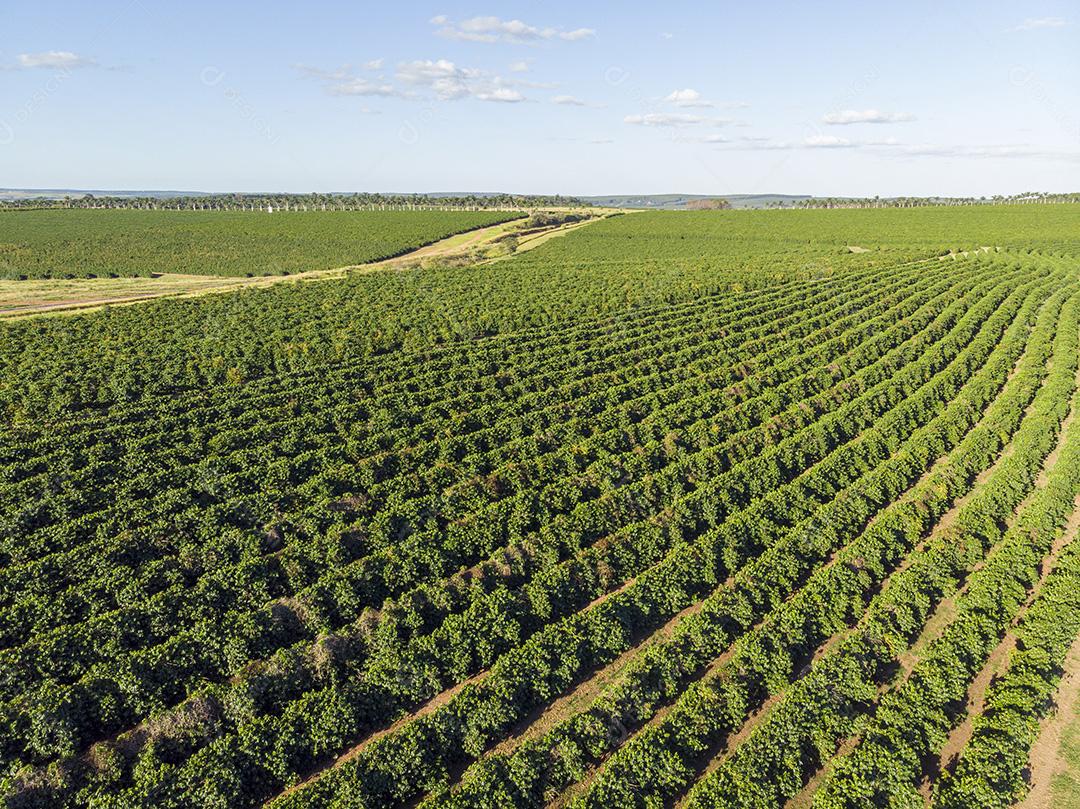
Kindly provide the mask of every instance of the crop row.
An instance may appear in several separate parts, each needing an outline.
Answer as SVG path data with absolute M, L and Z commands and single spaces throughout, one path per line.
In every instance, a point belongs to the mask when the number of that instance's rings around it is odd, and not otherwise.
M 315 800 L 341 787 L 353 794 L 384 795 L 371 800 L 403 800 L 422 783 L 421 792 L 441 781 L 451 763 L 463 756 L 476 755 L 493 738 L 551 693 L 559 691 L 576 673 L 603 662 L 624 651 L 635 631 L 665 619 L 695 600 L 680 587 L 680 577 L 687 576 L 700 587 L 723 578 L 715 568 L 725 554 L 718 548 L 706 555 L 692 545 L 598 605 L 549 627 L 497 662 L 487 677 L 474 686 L 467 687 L 445 707 L 406 726 L 405 730 L 372 743 L 362 754 L 318 781 L 308 797 Z M 986 321 L 987 332 L 970 346 L 972 353 L 988 355 L 1005 325 L 1015 311 L 1005 308 Z M 961 376 L 955 383 L 959 388 L 966 374 L 976 370 L 959 361 L 953 370 Z M 939 348 L 913 363 L 896 382 L 940 352 Z M 918 396 L 909 407 L 901 409 L 907 419 L 915 418 L 922 398 Z M 942 396 L 940 385 L 931 385 L 924 394 Z M 867 455 L 845 454 L 848 464 Z M 429 747 L 424 764 L 417 758 L 423 747 Z M 418 743 L 421 747 L 406 756 L 404 751 Z M 415 765 L 416 775 L 404 776 Z M 959 336 L 954 331 L 947 343 Z M 872 420 L 859 425 L 869 427 Z M 385 768 L 394 769 L 392 777 Z
M 806 255 L 840 252 L 801 243 L 792 245 L 787 257 L 762 253 L 720 266 L 700 259 L 701 242 L 670 240 L 643 242 L 633 239 L 638 226 L 618 219 L 593 224 L 567 237 L 579 242 L 594 227 L 615 227 L 615 239 L 607 247 L 637 259 L 610 276 L 588 262 L 566 261 L 537 272 L 514 261 L 479 266 L 465 274 L 454 269 L 356 274 L 340 280 L 264 287 L 188 300 L 146 302 L 136 310 L 118 309 L 66 318 L 61 325 L 48 319 L 7 327 L 0 358 L 0 373 L 12 383 L 0 391 L 0 408 L 19 421 L 219 384 L 238 384 L 278 373 L 316 368 L 344 360 L 382 356 L 585 319 L 599 319 L 663 302 L 678 303 L 717 293 L 769 286 L 791 279 L 831 276 L 830 266 L 807 267 Z M 746 248 L 730 236 L 707 243 L 711 252 Z M 866 268 L 876 257 L 845 255 L 845 269 Z M 650 248 L 659 248 L 659 257 L 679 257 L 661 268 L 646 257 Z M 695 221 L 673 223 L 677 230 L 693 233 Z M 760 272 L 765 265 L 778 265 L 775 273 Z M 98 345 L 98 352 L 86 352 L 87 345 Z
M 205 550 L 204 548 L 203 550 Z M 37 572 L 37 571 L 36 570 L 36 572 Z
M 662 303 L 680 303 L 710 294 L 770 286 L 792 279 L 838 276 L 869 267 L 887 267 L 981 244 L 1002 246 L 999 253 L 1025 258 L 1038 249 L 1068 255 L 1075 240 L 1071 206 L 1030 206 L 1021 211 L 981 211 L 976 221 L 965 212 L 934 210 L 934 221 L 903 212 L 903 221 L 878 212 L 823 212 L 832 217 L 729 218 L 651 212 L 602 220 L 514 259 L 473 268 L 469 272 L 437 268 L 415 273 L 365 273 L 337 281 L 281 285 L 189 300 L 163 301 L 58 319 L 49 318 L 10 324 L 0 345 L 0 410 L 16 421 L 160 394 L 320 367 L 351 358 L 367 358 L 591 318 L 603 318 Z M 873 249 L 857 255 L 844 247 L 863 238 Z
M 533 384 L 530 372 L 563 355 L 581 359 L 586 365 L 620 350 L 625 340 L 658 330 L 670 331 L 688 319 L 710 312 L 722 317 L 750 314 L 761 305 L 778 307 L 786 300 L 813 297 L 828 287 L 838 292 L 853 282 L 869 280 L 875 274 L 863 271 L 841 278 L 785 282 L 737 293 L 702 295 L 685 303 L 644 306 L 606 318 L 548 325 L 474 341 L 456 341 L 415 351 L 347 359 L 315 369 L 282 370 L 266 378 L 252 380 L 239 387 L 218 385 L 165 396 L 149 396 L 137 401 L 120 401 L 61 420 L 58 425 L 77 427 L 85 434 L 114 440 L 140 437 L 148 429 L 152 435 L 163 432 L 147 420 L 164 413 L 171 419 L 190 418 L 180 424 L 213 426 L 216 419 L 242 417 L 253 404 L 274 407 L 282 389 L 302 391 L 325 383 L 389 395 L 430 394 L 428 401 L 437 402 L 441 391 L 455 392 L 455 386 L 467 382 L 492 387 L 498 369 L 514 364 L 521 373 L 515 384 Z M 5 457 L 12 452 L 31 461 L 39 453 L 29 441 L 50 439 L 29 423 L 14 423 L 12 433 L 2 437 Z
M 864 805 L 897 799 L 895 788 L 912 779 L 912 764 L 920 774 L 923 757 L 939 734 L 931 705 L 950 700 L 932 674 L 942 672 L 944 661 L 958 662 L 952 654 L 935 657 L 952 639 L 967 634 L 970 616 L 978 615 L 994 601 L 993 620 L 1000 621 L 1017 609 L 1024 587 L 999 589 L 1003 571 L 1024 582 L 1028 570 L 1010 550 L 1010 538 L 1026 532 L 1030 515 L 1041 514 L 1038 495 L 1017 517 L 1018 527 L 1006 533 L 1007 518 L 1033 488 L 1040 465 L 1053 448 L 1075 387 L 1078 303 L 1074 298 L 1062 313 L 1050 373 L 1014 439 L 1012 452 L 995 467 L 993 474 L 961 510 L 954 525 L 916 552 L 863 611 L 857 607 L 858 627 L 817 662 L 722 765 L 694 787 L 689 802 L 692 806 L 739 805 L 780 806 L 801 788 L 808 774 L 832 755 L 840 740 L 858 730 L 860 718 L 876 704 L 877 686 L 891 678 L 897 659 L 923 627 L 932 607 L 958 586 L 958 581 L 994 549 L 986 566 L 974 574 L 957 603 L 958 617 L 950 622 L 942 641 L 935 641 L 897 693 L 919 694 L 915 703 L 906 702 L 895 715 L 888 694 L 876 714 L 881 719 L 902 714 L 906 730 L 865 730 L 854 752 L 836 759 L 815 796 L 815 805 Z M 957 675 L 974 661 L 964 654 Z
M 291 694 L 299 684 L 327 676 L 325 655 L 318 664 L 315 659 L 328 648 L 334 648 L 334 658 L 347 658 L 350 666 L 355 666 L 357 657 L 370 644 L 384 657 L 403 642 L 407 636 L 414 635 L 426 626 L 430 630 L 454 611 L 460 612 L 471 604 L 473 613 L 490 608 L 474 603 L 479 599 L 489 596 L 486 600 L 496 605 L 505 600 L 499 593 L 489 594 L 491 583 L 462 592 L 460 580 L 442 581 L 436 588 L 420 588 L 390 611 L 384 606 L 376 629 L 369 623 L 321 640 L 314 651 L 302 646 L 286 660 L 276 659 L 268 670 L 254 669 L 250 678 L 244 673 L 240 682 L 229 686 L 227 692 L 202 695 L 198 698 L 204 702 L 209 696 L 222 705 L 237 705 L 237 697 L 229 692 L 241 689 L 250 694 L 257 683 L 261 710 L 270 710 L 267 701 L 271 694 L 276 702 Z M 868 351 L 875 342 L 888 347 L 897 327 L 909 335 L 921 329 L 925 315 L 904 318 L 903 323 L 884 332 L 877 332 L 868 321 L 863 330 L 876 336 L 845 357 L 834 361 L 834 374 L 851 367 L 862 354 L 862 361 L 874 355 Z M 524 571 L 495 571 L 497 561 L 491 561 L 476 576 L 480 580 L 520 578 Z M 777 389 L 767 400 L 773 403 L 781 393 L 786 398 L 794 381 Z M 820 385 L 824 380 L 836 381 L 833 375 L 811 374 L 808 378 Z M 521 546 L 521 562 L 531 562 L 535 555 Z M 894 319 L 906 309 L 910 312 L 915 307 L 907 304 L 892 315 Z M 737 413 L 737 409 L 724 414 L 728 422 Z M 575 598 L 567 601 L 563 607 L 580 600 Z M 464 615 L 463 620 L 477 620 Z
M 426 417 L 438 434 L 416 445 L 414 436 L 399 437 L 392 443 L 409 447 L 405 452 L 383 453 L 349 469 L 350 460 L 378 450 L 378 443 L 365 449 L 360 441 L 365 422 L 360 415 L 325 402 L 310 413 L 289 405 L 280 426 L 270 432 L 233 430 L 216 437 L 201 436 L 182 445 L 184 456 L 171 458 L 152 447 L 136 446 L 118 464 L 86 463 L 77 457 L 72 461 L 80 471 L 66 481 L 59 477 L 67 464 L 53 462 L 34 489 L 11 491 L 13 502 L 27 504 L 27 510 L 12 515 L 10 553 L 24 559 L 43 541 L 50 543 L 36 552 L 47 552 L 49 547 L 73 547 L 85 534 L 108 529 L 114 532 L 130 528 L 130 521 L 150 521 L 155 509 L 175 521 L 175 496 L 162 498 L 163 493 L 179 487 L 186 502 L 210 499 L 214 505 L 232 489 L 242 492 L 276 483 L 278 488 L 300 484 L 305 466 L 329 469 L 332 476 L 327 482 L 335 491 L 368 486 L 389 476 L 402 477 L 434 464 L 443 472 L 461 475 L 474 471 L 460 462 L 467 454 L 494 448 L 509 455 L 518 437 L 547 433 L 553 425 L 573 416 L 589 417 L 609 402 L 633 401 L 634 394 L 682 380 L 696 383 L 695 375 L 711 367 L 724 368 L 725 353 L 717 348 L 718 362 L 708 353 L 662 352 L 670 343 L 650 341 L 665 359 L 661 367 L 643 366 L 632 357 L 623 357 L 633 371 L 587 377 L 584 389 L 562 386 L 544 393 L 544 401 L 530 395 L 522 406 L 527 419 L 495 411 L 482 430 L 470 431 L 449 418 Z M 85 514 L 86 491 L 102 490 L 97 497 L 112 504 L 124 503 L 124 521 L 108 521 L 109 510 L 96 520 Z M 42 526 L 39 540 L 26 533 L 36 523 L 41 523 L 50 498 L 62 514 L 78 513 L 77 524 Z M 54 489 L 59 485 L 71 494 L 50 495 L 39 487 Z M 181 424 L 170 424 L 173 433 L 182 436 L 187 432 Z M 118 481 L 119 488 L 109 491 L 110 479 Z M 766 316 L 759 316 L 758 329 L 764 329 Z M 336 396 L 348 402 L 348 388 Z M 260 472 L 244 474 L 252 465 Z M 559 420 L 543 419 L 549 412 Z M 262 447 L 255 451 L 244 450 L 249 446 Z M 742 353 L 740 362 L 752 358 Z M 311 486 L 319 491 L 317 478 Z
M 973 323 L 976 322 L 977 318 L 977 312 L 976 312 L 969 319 L 969 321 Z M 48 725 L 44 726 L 48 728 Z M 914 354 L 912 355 L 916 355 L 918 354 Z
M 694 780 L 703 756 L 740 727 L 751 708 L 784 688 L 821 644 L 861 610 L 862 602 L 956 499 L 974 485 L 976 475 L 993 459 L 1019 420 L 1019 415 L 1044 378 L 1057 304 L 1047 305 L 1041 325 L 1032 337 L 1021 365 L 977 426 L 961 419 L 949 440 L 924 436 L 922 450 L 945 454 L 959 441 L 953 452 L 901 496 L 879 501 L 884 508 L 861 535 L 844 525 L 843 515 L 852 508 L 849 502 L 836 500 L 832 512 L 810 528 L 833 539 L 825 547 L 838 551 L 829 563 L 760 627 L 739 639 L 728 661 L 680 695 L 672 711 L 621 747 L 592 781 L 582 800 L 588 805 L 602 805 L 609 801 L 646 801 L 649 796 L 677 794 Z M 999 365 L 989 378 L 1000 386 L 1008 376 L 1009 364 Z M 894 463 L 911 465 L 915 459 L 899 455 Z M 1013 350 L 1024 344 L 1024 336 L 1012 336 Z M 854 537 L 844 545 L 844 536 Z
M 695 395 L 685 388 L 663 389 L 635 406 L 649 413 L 642 422 L 621 426 L 619 417 L 606 431 L 593 433 L 570 448 L 536 454 L 535 460 L 514 463 L 511 471 L 479 491 L 454 486 L 434 498 L 422 496 L 427 489 L 393 489 L 387 499 L 393 508 L 375 521 L 349 526 L 350 531 L 364 531 L 369 549 L 385 543 L 391 525 L 407 520 L 414 526 L 423 522 L 423 513 L 437 510 L 442 522 L 485 521 L 514 509 L 517 523 L 530 530 L 548 521 L 567 504 L 589 500 L 648 471 L 655 471 L 673 454 L 683 450 L 684 441 L 674 439 L 675 431 L 704 435 L 685 448 L 700 448 L 724 438 L 731 432 L 778 414 L 783 407 L 838 380 L 814 366 L 823 358 L 836 359 L 834 351 L 848 347 L 891 319 L 906 315 L 908 333 L 927 317 L 916 305 L 925 303 L 928 294 L 910 297 L 900 308 L 860 323 L 832 339 L 819 341 L 813 350 L 791 356 L 789 348 L 779 347 L 778 357 L 786 360 L 740 380 L 737 392 L 706 381 L 693 382 L 706 390 Z M 88 609 L 86 589 L 114 585 L 131 603 L 138 584 L 122 571 L 183 553 L 183 548 L 170 554 L 151 543 L 144 551 L 137 537 L 128 536 L 121 559 L 96 545 L 48 557 L 48 565 L 42 563 L 6 570 L 5 587 L 28 596 L 26 613 L 39 623 L 63 620 L 69 605 L 54 602 L 47 617 L 35 608 L 37 594 L 48 594 L 67 587 L 65 601 Z M 111 576 L 85 577 L 86 567 L 97 559 L 99 553 L 115 568 Z M 15 610 L 8 631 L 13 634 L 21 622 Z M 198 546 L 205 554 L 217 543 L 208 540 Z M 64 572 L 79 569 L 83 578 L 78 582 Z M 863 312 L 867 316 L 886 308 L 882 303 Z M 334 525 L 321 525 L 315 536 L 326 534 Z M 702 419 L 718 412 L 723 418 Z M 328 508 L 324 500 L 313 508 Z M 104 603 L 97 598 L 97 612 Z M 410 503 L 409 496 L 421 498 Z
M 910 350 L 910 355 L 917 355 L 917 351 L 916 346 L 913 346 Z
M 148 276 L 155 272 L 235 276 L 276 275 L 361 263 L 391 257 L 451 235 L 521 217 L 523 213 L 487 211 L 427 211 L 299 212 L 281 216 L 240 212 L 110 210 L 37 210 L 4 213 L 4 244 L 0 246 L 0 277 L 14 279 Z
M 963 717 L 967 688 L 1023 604 L 1030 590 L 1039 584 L 1040 567 L 1072 511 L 1080 488 L 1080 430 L 1069 430 L 1055 464 L 1049 469 L 1045 486 L 1039 488 L 981 568 L 972 573 L 956 608 L 956 615 L 925 652 L 908 678 L 880 700 L 856 748 L 836 761 L 814 804 L 821 807 L 858 806 L 863 795 L 882 802 L 906 800 L 916 794 L 926 758 L 941 749 L 950 729 Z M 1080 398 L 1060 389 L 1057 401 L 1039 414 L 1045 430 L 1063 419 L 1071 403 L 1080 405 Z M 1071 357 L 1062 359 L 1075 378 L 1078 342 L 1076 320 L 1072 321 Z
M 1080 630 L 1080 543 L 1072 541 L 1061 553 L 1017 629 L 1017 650 L 1012 653 L 1005 671 L 990 685 L 985 698 L 985 708 L 974 718 L 972 736 L 960 754 L 955 770 L 943 772 L 932 804 L 937 809 L 967 809 L 977 807 L 1008 807 L 1022 800 L 1030 788 L 1025 776 L 1031 752 L 1040 730 L 1040 722 L 1053 708 L 1053 696 L 1061 680 L 1063 663 Z
M 371 484 L 388 476 L 403 477 L 433 463 L 456 474 L 467 474 L 473 470 L 461 464 L 462 457 L 488 447 L 511 453 L 516 438 L 549 430 L 557 423 L 540 419 L 549 411 L 564 419 L 575 414 L 586 418 L 608 401 L 633 401 L 633 394 L 650 388 L 662 390 L 669 381 L 700 385 L 699 373 L 718 367 L 730 374 L 724 363 L 726 356 L 718 347 L 713 354 L 676 352 L 659 367 L 638 368 L 639 362 L 626 361 L 643 380 L 622 374 L 626 381 L 613 386 L 619 380 L 609 375 L 588 378 L 588 383 L 599 390 L 595 393 L 563 386 L 545 394 L 546 402 L 529 396 L 522 407 L 529 417 L 501 414 L 472 436 L 457 423 L 428 416 L 442 440 L 427 439 L 418 446 L 410 443 L 411 436 L 393 441 L 411 447 L 405 452 L 379 456 L 351 471 L 341 467 L 352 456 L 360 458 L 377 447 L 363 448 L 358 442 L 357 427 L 348 427 L 350 435 L 343 443 L 340 424 L 351 424 L 351 414 L 327 407 L 333 415 L 319 423 L 315 414 L 286 418 L 284 434 L 231 430 L 212 440 L 189 441 L 183 448 L 186 457 L 168 457 L 152 447 L 134 447 L 130 459 L 103 469 L 100 464 L 79 465 L 79 473 L 61 485 L 84 501 L 83 490 L 103 489 L 98 497 L 114 503 L 118 499 L 131 509 L 130 500 L 160 499 L 162 491 L 185 483 L 194 490 L 187 497 L 214 494 L 200 478 L 212 472 L 214 485 L 242 491 L 282 476 L 288 484 L 295 476 L 288 466 L 279 471 L 282 462 L 289 462 L 297 470 L 316 457 L 337 476 L 331 481 L 336 490 Z M 21 530 L 11 552 L 25 557 L 35 546 L 27 538 L 25 519 L 15 522 Z M 69 531 L 58 535 L 54 529 L 47 535 L 49 543 L 71 548 L 80 536 Z M 40 501 L 43 491 L 13 491 L 10 496 L 17 502 Z M 248 445 L 276 447 L 285 458 L 266 457 L 266 451 L 242 451 Z M 42 485 L 52 486 L 65 465 L 56 464 Z M 242 471 L 254 463 L 262 469 L 262 480 Z M 120 490 L 109 492 L 109 479 L 123 481 Z M 212 462 L 193 463 L 199 450 Z M 185 434 L 183 426 L 169 425 L 174 433 Z M 829 322 L 827 318 L 812 318 L 810 325 Z M 74 505 L 58 504 L 57 508 L 70 512 Z M 155 468 L 168 470 L 166 476 L 150 471 Z M 93 524 L 78 529 L 84 533 L 93 531 Z M 35 503 L 35 514 L 42 512 L 41 504 Z M 137 509 L 127 519 L 140 517 Z M 743 354 L 738 361 L 751 359 Z M 449 442 L 443 435 L 455 436 Z

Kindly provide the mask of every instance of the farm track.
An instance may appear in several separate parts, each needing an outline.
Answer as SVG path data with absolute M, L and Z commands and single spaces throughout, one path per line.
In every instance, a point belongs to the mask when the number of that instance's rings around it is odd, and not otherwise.
M 949 737 L 938 755 L 937 764 L 929 764 L 919 789 L 924 801 L 929 804 L 932 785 L 944 770 L 951 768 L 951 759 L 970 737 L 970 717 L 972 709 L 980 705 L 984 691 L 1015 641 L 1011 632 L 1007 632 L 968 689 L 968 718 L 950 732 Z M 948 622 L 955 617 L 957 600 L 962 597 L 968 586 L 966 580 L 956 592 L 941 599 L 931 611 L 918 636 L 908 649 L 899 655 L 896 683 L 904 682 L 910 677 L 924 649 L 942 635 Z M 956 503 L 917 549 L 922 553 L 930 541 L 943 541 L 955 524 L 957 518 L 985 488 L 988 482 L 1014 450 L 1016 444 L 1012 440 L 991 466 L 978 476 L 976 486 Z M 789 809 L 811 806 L 814 793 L 828 775 L 827 769 L 822 767 L 812 774 L 804 787 L 784 805 Z M 1071 410 L 1063 424 L 1061 436 L 1054 448 L 1044 460 L 1036 482 L 1038 488 L 1045 486 L 1048 471 L 1055 466 L 1064 439 L 1077 413 Z M 1070 528 L 1055 545 L 1043 566 L 1039 581 L 1044 581 L 1053 560 L 1075 532 L 1075 522 L 1080 516 L 1077 510 L 1070 519 Z M 1037 489 L 1033 489 L 1005 520 L 1006 532 L 1014 526 L 1018 516 L 1031 502 Z M 860 734 L 842 739 L 836 753 L 838 760 L 851 753 L 860 740 Z M 985 564 L 985 558 L 971 568 L 972 573 L 982 569 Z M 897 574 L 910 563 L 910 557 L 893 575 Z M 879 689 L 879 697 L 884 694 L 888 686 L 884 685 Z M 990 553 L 1001 546 L 1000 540 L 990 549 Z M 1028 415 L 1032 408 L 1030 404 L 1024 411 Z
M 1060 687 L 1054 698 L 1054 711 L 1041 720 L 1036 739 L 1030 751 L 1030 771 L 1027 779 L 1031 788 L 1026 797 L 1017 804 L 1018 809 L 1051 809 L 1060 804 L 1055 793 L 1055 778 L 1070 775 L 1069 763 L 1062 758 L 1063 735 L 1070 726 L 1075 726 L 1080 710 L 1080 636 L 1069 649 L 1064 661 L 1064 672 Z M 1076 525 L 1080 512 L 1079 502 L 1073 518 L 1073 531 L 1080 530 Z
M 983 710 L 986 692 L 990 684 L 1002 671 L 1016 646 L 1017 638 L 1014 630 L 1054 566 L 1062 550 L 1075 538 L 1080 527 L 1080 509 L 1075 506 L 1064 529 L 1040 564 L 1039 579 L 999 642 L 987 658 L 985 663 L 969 684 L 963 720 L 952 729 L 938 755 L 937 763 L 929 766 L 919 790 L 929 804 L 933 786 L 943 771 L 954 769 L 957 756 L 970 739 L 972 732 L 972 718 Z M 1034 487 L 1011 515 L 1006 525 L 1006 533 L 1014 527 L 1017 515 L 1029 507 L 1037 492 L 1046 488 L 1051 472 L 1058 462 L 1065 440 L 1077 417 L 1075 405 L 1061 424 L 1061 436 L 1051 452 L 1045 458 L 1037 476 Z M 985 559 L 973 568 L 973 572 L 980 570 L 987 564 Z M 960 597 L 968 590 L 966 581 L 959 591 Z M 950 614 L 955 608 L 955 597 L 951 599 Z M 1075 384 L 1080 388 L 1080 371 Z M 929 639 L 920 638 L 924 645 Z M 906 667 L 908 676 L 912 667 Z
M 971 680 L 967 690 L 967 698 L 962 720 L 951 730 L 945 743 L 937 754 L 937 760 L 927 767 L 920 790 L 927 804 L 931 804 L 933 787 L 943 772 L 954 771 L 960 753 L 971 740 L 973 731 L 973 721 L 986 707 L 985 699 L 991 683 L 1001 675 L 1017 645 L 1015 625 L 1021 621 L 1055 566 L 1062 551 L 1075 540 L 1080 529 L 1080 502 L 1077 502 L 1064 530 L 1042 562 L 1038 581 L 1000 641 L 987 658 L 983 666 Z M 1052 464 L 1047 464 L 1047 468 L 1052 468 Z

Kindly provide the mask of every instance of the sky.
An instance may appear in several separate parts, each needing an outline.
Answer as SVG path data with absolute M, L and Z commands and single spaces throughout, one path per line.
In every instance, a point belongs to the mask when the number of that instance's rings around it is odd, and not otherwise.
M 205 2 L 0 0 L 0 187 L 260 191 L 500 191 L 581 195 L 668 193 L 786 193 L 824 196 L 991 195 L 1030 191 L 1080 191 L 1080 3 L 1053 0 L 896 2 L 567 2 L 563 0 L 390 2 Z

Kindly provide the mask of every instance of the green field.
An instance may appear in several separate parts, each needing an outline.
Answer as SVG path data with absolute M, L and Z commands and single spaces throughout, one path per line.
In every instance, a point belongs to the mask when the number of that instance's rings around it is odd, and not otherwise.
M 360 264 L 389 258 L 450 235 L 510 219 L 515 215 L 503 212 L 393 211 L 338 212 L 308 211 L 244 212 L 113 210 L 56 210 L 0 211 L 0 278 L 97 278 L 145 276 L 161 273 L 225 276 L 283 275 Z
M 1063 204 L 909 209 L 633 213 L 590 222 L 521 254 L 478 264 L 377 271 L 0 324 L 0 798 L 10 807 L 629 807 L 1008 807 L 1025 796 L 1028 763 L 1080 625 L 1080 206 Z M 1062 755 L 1076 759 L 1075 731 Z

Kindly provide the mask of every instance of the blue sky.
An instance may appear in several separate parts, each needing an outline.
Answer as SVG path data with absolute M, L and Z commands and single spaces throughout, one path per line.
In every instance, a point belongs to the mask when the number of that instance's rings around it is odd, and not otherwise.
M 5 0 L 0 17 L 0 187 L 147 188 L 210 190 L 514 191 L 544 193 L 808 193 L 820 195 L 985 195 L 1033 190 L 1080 191 L 1080 8 L 1069 2 L 759 2 L 755 3 L 497 2 L 202 2 Z

